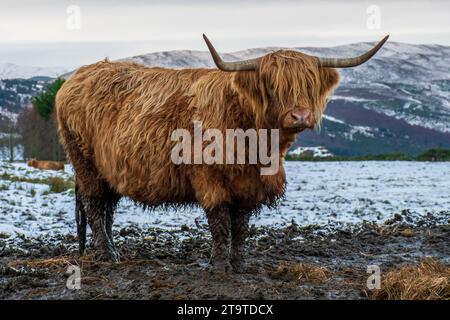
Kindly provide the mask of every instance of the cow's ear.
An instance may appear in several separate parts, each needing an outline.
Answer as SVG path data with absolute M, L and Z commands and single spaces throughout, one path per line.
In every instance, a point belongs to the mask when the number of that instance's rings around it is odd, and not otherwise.
M 337 70 L 333 68 L 322 68 L 321 70 L 322 76 L 321 74 L 322 83 L 322 87 L 323 93 L 327 95 L 331 93 L 335 89 L 339 82 L 340 78 L 339 74 Z

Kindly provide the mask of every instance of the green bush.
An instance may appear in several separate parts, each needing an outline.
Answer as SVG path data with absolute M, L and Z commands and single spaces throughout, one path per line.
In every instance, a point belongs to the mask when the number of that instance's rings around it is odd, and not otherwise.
M 450 161 L 450 149 L 436 148 L 425 151 L 417 157 L 417 160 L 422 161 Z
M 63 84 L 65 80 L 64 79 L 58 78 L 52 83 L 48 87 L 45 92 L 37 96 L 33 97 L 32 102 L 34 107 L 41 117 L 48 120 L 50 116 L 53 112 L 55 108 L 55 102 L 56 94 Z
M 74 187 L 73 182 L 70 180 L 66 180 L 60 177 L 50 177 L 52 178 L 48 178 L 49 191 L 55 193 L 60 193 L 68 190 Z

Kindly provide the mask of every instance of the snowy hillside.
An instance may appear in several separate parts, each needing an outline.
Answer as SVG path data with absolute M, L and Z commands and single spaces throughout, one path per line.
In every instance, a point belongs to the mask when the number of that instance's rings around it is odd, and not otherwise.
M 19 78 L 24 79 L 28 79 L 34 77 L 56 77 L 69 71 L 71 69 L 68 67 L 46 67 L 24 66 L 18 65 L 10 63 L 0 63 L 0 79 L 15 79 Z
M 2 137 L 2 133 L 9 132 L 9 129 L 12 123 L 16 123 L 19 113 L 27 106 L 31 103 L 32 97 L 41 93 L 46 87 L 52 78 L 33 78 L 31 79 L 6 79 L 0 80 L 0 140 Z
M 419 45 L 393 42 L 388 41 L 384 46 L 370 62 L 356 68 L 342 69 L 342 83 L 361 82 L 398 82 L 414 84 L 418 81 L 449 79 L 450 67 L 450 47 L 438 45 Z M 153 53 L 122 59 L 138 62 L 148 66 L 157 66 L 175 68 L 202 67 L 213 68 L 214 64 L 209 53 L 204 51 L 178 50 Z M 250 49 L 223 54 L 224 61 L 253 58 L 282 49 L 296 50 L 308 54 L 326 57 L 343 57 L 357 55 L 366 51 L 372 47 L 374 43 L 357 43 L 327 48 L 297 47 L 293 48 L 271 47 Z

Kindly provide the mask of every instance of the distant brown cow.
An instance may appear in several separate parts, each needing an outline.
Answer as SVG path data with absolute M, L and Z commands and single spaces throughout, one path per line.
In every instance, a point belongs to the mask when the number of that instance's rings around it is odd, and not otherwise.
M 205 211 L 212 237 L 212 263 L 220 271 L 242 270 L 243 264 L 244 242 L 248 233 L 249 217 L 264 206 L 274 206 L 285 193 L 286 179 L 283 164 L 283 156 L 301 131 L 319 126 L 328 99 L 339 82 L 338 68 L 354 67 L 370 59 L 386 41 L 387 37 L 361 56 L 348 58 L 321 58 L 289 50 L 280 50 L 255 59 L 225 63 L 205 36 L 208 47 L 219 70 L 207 69 L 190 69 L 178 70 L 144 66 L 135 63 L 102 61 L 92 65 L 82 67 L 63 84 L 56 97 L 56 111 L 62 142 L 76 174 L 76 213 L 80 250 L 85 248 L 87 220 L 93 232 L 93 242 L 98 258 L 113 261 L 120 260 L 112 238 L 113 214 L 119 199 L 126 196 L 148 208 L 159 206 L 171 206 L 175 209 L 183 206 L 200 205 Z M 262 162 L 254 164 L 178 164 L 171 161 L 171 155 L 177 143 L 170 138 L 177 128 L 193 133 L 194 122 L 202 122 L 204 127 L 224 134 L 229 129 L 256 129 L 279 130 L 279 170 L 272 175 L 261 175 Z
M 56 161 L 52 161 L 40 160 L 32 159 L 28 161 L 28 166 L 33 167 L 38 169 L 49 170 L 64 170 L 64 163 Z

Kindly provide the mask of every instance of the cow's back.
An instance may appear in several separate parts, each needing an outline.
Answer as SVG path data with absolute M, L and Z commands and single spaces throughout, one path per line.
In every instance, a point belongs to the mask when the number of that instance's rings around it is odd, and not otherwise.
M 106 182 L 119 193 L 143 202 L 189 201 L 192 192 L 183 168 L 176 168 L 170 160 L 170 153 L 175 142 L 171 141 L 171 134 L 174 129 L 187 127 L 193 111 L 189 104 L 189 89 L 193 82 L 209 71 L 204 69 L 186 70 L 174 70 L 159 68 L 148 68 L 132 63 L 113 63 L 105 61 L 81 68 L 67 80 L 59 91 L 56 100 L 58 122 L 63 142 L 77 174 L 91 165 L 92 176 L 85 179 L 94 179 L 95 174 Z

